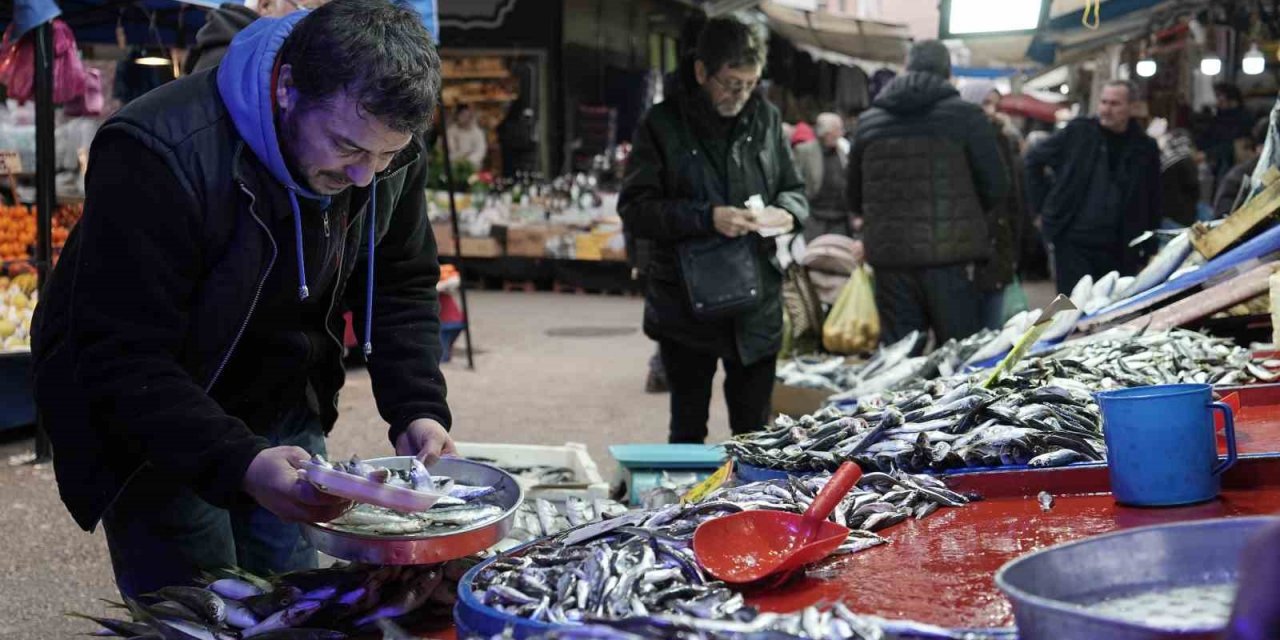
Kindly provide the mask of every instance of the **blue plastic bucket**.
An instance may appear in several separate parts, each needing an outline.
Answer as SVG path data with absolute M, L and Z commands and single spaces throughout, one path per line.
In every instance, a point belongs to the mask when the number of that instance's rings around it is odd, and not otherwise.
M 1102 414 L 1112 492 L 1117 502 L 1135 506 L 1174 506 L 1209 501 L 1220 493 L 1220 475 L 1235 463 L 1237 454 L 1232 411 L 1227 404 L 1213 401 L 1211 385 L 1205 384 L 1178 384 L 1141 387 L 1097 393 L 1096 397 Z M 1220 411 L 1224 418 L 1228 458 L 1219 461 L 1212 411 Z
M 457 637 L 461 640 L 472 638 L 481 638 L 485 640 L 502 634 L 510 629 L 515 639 L 522 639 L 545 634 L 563 626 L 547 623 L 534 621 L 500 611 L 483 603 L 480 596 L 473 588 L 479 574 L 499 558 L 520 554 L 526 549 L 528 544 L 484 561 L 470 569 L 461 579 L 458 586 L 458 599 L 454 609 L 454 619 Z

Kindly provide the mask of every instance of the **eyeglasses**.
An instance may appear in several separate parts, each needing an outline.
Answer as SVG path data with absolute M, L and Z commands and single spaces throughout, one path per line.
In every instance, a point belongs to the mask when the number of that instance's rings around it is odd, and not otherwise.
M 718 76 L 712 76 L 710 79 L 723 90 L 732 94 L 738 94 L 747 93 L 754 89 L 759 83 L 759 77 L 749 82 L 745 82 L 735 79 L 731 82 L 722 79 Z

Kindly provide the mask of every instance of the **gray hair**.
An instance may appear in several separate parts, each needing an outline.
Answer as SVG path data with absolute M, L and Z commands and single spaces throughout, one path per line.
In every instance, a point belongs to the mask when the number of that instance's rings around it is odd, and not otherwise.
M 1108 81 L 1103 86 L 1103 88 L 1112 87 L 1122 87 L 1126 89 L 1130 104 L 1136 102 L 1142 99 L 1140 88 L 1134 81 L 1117 79 Z
M 815 133 L 820 136 L 843 127 L 844 123 L 843 119 L 838 114 L 830 112 L 819 113 L 815 120 Z

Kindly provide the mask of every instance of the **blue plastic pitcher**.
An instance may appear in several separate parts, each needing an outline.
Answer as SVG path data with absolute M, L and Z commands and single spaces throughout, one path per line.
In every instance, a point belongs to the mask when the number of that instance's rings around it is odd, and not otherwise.
M 1211 385 L 1206 384 L 1177 384 L 1140 387 L 1095 394 L 1101 409 L 1112 491 L 1117 503 L 1136 506 L 1174 506 L 1209 501 L 1220 493 L 1220 475 L 1237 461 L 1237 453 L 1232 410 L 1227 404 L 1213 401 Z M 1216 410 L 1223 413 L 1227 446 L 1227 459 L 1219 461 L 1212 412 Z

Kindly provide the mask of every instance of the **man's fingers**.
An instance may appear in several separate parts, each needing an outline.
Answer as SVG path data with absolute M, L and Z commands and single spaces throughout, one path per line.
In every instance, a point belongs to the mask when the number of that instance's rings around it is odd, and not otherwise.
M 344 505 L 350 501 L 344 498 L 323 492 L 318 489 L 308 481 L 302 480 L 298 480 L 295 491 L 295 499 L 300 503 L 305 505 L 318 506 Z

